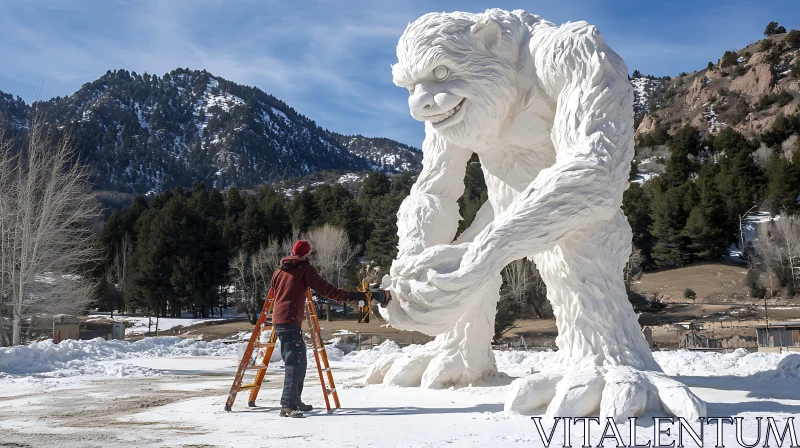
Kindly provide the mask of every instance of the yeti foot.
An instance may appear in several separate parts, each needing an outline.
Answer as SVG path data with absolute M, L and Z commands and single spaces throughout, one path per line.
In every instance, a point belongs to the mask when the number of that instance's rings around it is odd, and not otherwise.
M 526 412 L 547 406 L 546 417 L 562 416 L 579 417 L 599 414 L 601 418 L 612 417 L 616 419 L 642 416 L 646 411 L 663 412 L 692 421 L 706 416 L 706 405 L 689 388 L 659 372 L 637 370 L 623 366 L 587 369 L 572 369 L 561 372 L 538 373 L 512 382 L 504 408 L 508 411 Z
M 439 389 L 455 386 L 463 386 L 473 383 L 486 376 L 497 372 L 492 358 L 477 366 L 469 365 L 459 351 L 453 350 L 431 350 L 423 349 L 382 359 L 371 366 L 364 379 L 367 384 L 384 384 L 405 387 L 411 387 L 420 386 L 424 388 Z

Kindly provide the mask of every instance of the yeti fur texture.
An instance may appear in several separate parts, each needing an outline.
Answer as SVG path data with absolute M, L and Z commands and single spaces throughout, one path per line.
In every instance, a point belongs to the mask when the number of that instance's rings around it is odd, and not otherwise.
M 557 26 L 527 12 L 491 9 L 482 14 L 458 13 L 428 13 L 409 25 L 397 45 L 398 63 L 392 67 L 394 83 L 408 89 L 411 116 L 425 123 L 422 172 L 398 213 L 399 253 L 383 283 L 396 298 L 381 312 L 394 327 L 437 335 L 435 340 L 421 348 L 375 364 L 366 377 L 367 382 L 436 388 L 469 384 L 497 372 L 490 346 L 503 266 L 526 256 L 535 261 L 546 284 L 558 328 L 558 357 L 551 370 L 513 381 L 505 409 L 525 412 L 547 406 L 547 416 L 637 416 L 649 410 L 695 419 L 705 415 L 705 404 L 683 385 L 663 375 L 641 333 L 623 283 L 622 272 L 631 250 L 631 230 L 621 208 L 634 150 L 633 95 L 624 61 L 606 45 L 597 29 L 583 21 Z M 460 216 L 457 201 L 464 191 L 465 166 L 474 152 L 479 156 L 488 189 L 488 199 L 469 228 L 454 242 Z

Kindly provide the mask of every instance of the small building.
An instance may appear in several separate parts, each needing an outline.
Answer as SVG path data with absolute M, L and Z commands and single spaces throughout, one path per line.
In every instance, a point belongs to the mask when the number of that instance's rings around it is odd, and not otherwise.
M 767 325 L 760 325 L 756 327 L 757 339 L 759 349 L 778 348 L 777 352 L 782 348 L 787 348 L 787 351 L 800 351 L 800 321 L 793 321 L 789 322 L 779 322 Z M 766 352 L 772 350 L 762 350 Z
M 717 338 L 705 331 L 705 326 L 701 323 L 694 321 L 680 322 L 674 324 L 677 332 L 678 348 L 694 350 L 711 350 L 720 351 L 729 348 L 723 339 Z

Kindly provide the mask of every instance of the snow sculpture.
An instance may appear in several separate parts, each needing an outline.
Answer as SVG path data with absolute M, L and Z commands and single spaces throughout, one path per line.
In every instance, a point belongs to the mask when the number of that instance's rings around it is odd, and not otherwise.
M 559 329 L 557 363 L 551 370 L 513 381 L 505 409 L 522 411 L 547 406 L 548 416 L 635 416 L 650 408 L 693 419 L 705 415 L 705 404 L 682 384 L 665 376 L 651 354 L 626 294 L 621 273 L 631 251 L 631 230 L 620 208 L 633 154 L 633 95 L 624 61 L 607 46 L 596 28 L 582 21 L 558 26 L 526 12 L 492 9 L 483 14 L 455 13 L 428 13 L 409 25 L 397 44 L 398 63 L 392 67 L 394 83 L 408 89 L 411 116 L 425 123 L 423 170 L 398 213 L 399 253 L 383 283 L 396 297 L 382 313 L 394 327 L 439 335 L 423 348 L 376 363 L 367 374 L 367 382 L 435 388 L 467 384 L 497 372 L 490 344 L 503 266 L 526 256 L 535 261 L 546 284 Z M 462 194 L 466 163 L 474 152 L 480 157 L 489 195 L 469 229 L 453 242 L 459 219 L 458 199 Z

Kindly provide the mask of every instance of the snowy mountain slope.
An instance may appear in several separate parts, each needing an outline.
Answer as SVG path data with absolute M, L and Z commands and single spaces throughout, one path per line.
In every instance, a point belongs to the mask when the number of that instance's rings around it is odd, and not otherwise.
M 359 135 L 352 136 L 336 135 L 341 145 L 353 154 L 370 161 L 373 169 L 392 172 L 417 171 L 421 168 L 422 155 L 420 151 L 407 145 L 385 138 L 369 138 Z
M 121 70 L 108 72 L 98 80 L 85 84 L 72 96 L 37 103 L 47 123 L 62 131 L 70 131 L 80 155 L 91 167 L 95 188 L 138 193 L 180 186 L 188 187 L 196 178 L 219 188 L 235 185 L 246 188 L 265 183 L 274 183 L 324 170 L 359 171 L 377 169 L 393 172 L 419 169 L 421 156 L 413 148 L 387 139 L 344 136 L 327 131 L 280 100 L 256 88 L 240 85 L 212 75 L 208 72 L 177 69 L 161 77 Z M 12 100 L 10 95 L 0 94 L 0 119 L 6 114 L 22 124 L 31 109 L 22 102 Z

